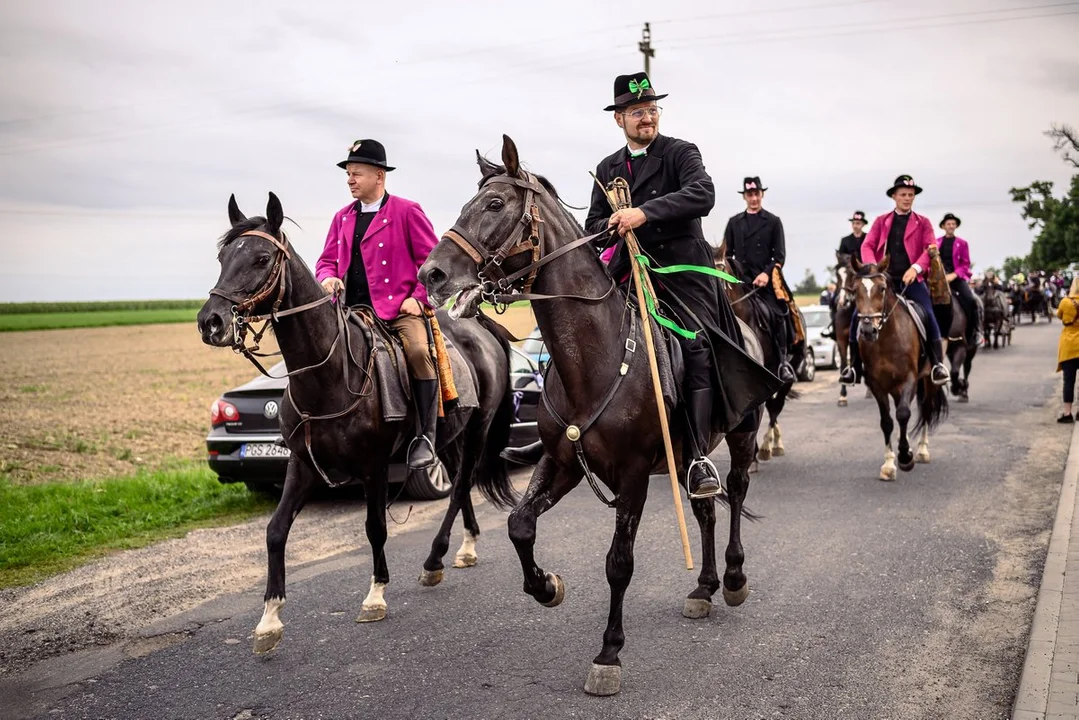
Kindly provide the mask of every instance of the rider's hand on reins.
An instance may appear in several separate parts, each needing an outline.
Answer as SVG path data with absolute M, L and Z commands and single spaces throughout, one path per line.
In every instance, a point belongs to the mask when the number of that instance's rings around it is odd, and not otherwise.
M 903 285 L 909 285 L 917 280 L 918 274 L 914 267 L 912 267 L 907 269 L 902 278 Z
M 608 222 L 609 227 L 617 227 L 619 235 L 624 236 L 628 232 L 641 226 L 647 222 L 647 218 L 640 208 L 626 208 L 617 211 L 611 216 Z
M 341 279 L 334 277 L 328 277 L 321 282 L 323 288 L 328 294 L 337 295 L 341 295 L 344 290 L 344 284 Z

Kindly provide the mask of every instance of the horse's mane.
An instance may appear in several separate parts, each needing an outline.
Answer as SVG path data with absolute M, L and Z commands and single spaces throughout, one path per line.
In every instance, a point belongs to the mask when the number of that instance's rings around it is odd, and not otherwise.
M 538 181 L 555 199 L 556 203 L 563 215 L 572 225 L 577 232 L 579 237 L 583 237 L 586 233 L 578 220 L 564 207 L 559 194 L 553 183 L 543 176 L 532 172 Z M 492 164 L 492 168 L 482 176 L 478 184 L 481 187 L 492 177 L 506 173 L 505 167 L 501 165 Z
M 880 271 L 878 265 L 871 263 L 864 264 L 856 270 L 857 275 L 864 278 L 874 274 L 878 274 Z

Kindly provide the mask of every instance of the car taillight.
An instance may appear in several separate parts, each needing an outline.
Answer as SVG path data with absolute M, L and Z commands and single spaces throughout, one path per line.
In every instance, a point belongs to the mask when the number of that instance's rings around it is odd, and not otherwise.
M 239 413 L 235 406 L 223 400 L 216 400 L 211 407 L 211 424 L 215 427 L 225 423 L 239 420 Z

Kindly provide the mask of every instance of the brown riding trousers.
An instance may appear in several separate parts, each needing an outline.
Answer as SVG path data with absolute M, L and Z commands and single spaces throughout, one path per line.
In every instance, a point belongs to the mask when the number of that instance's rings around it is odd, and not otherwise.
M 390 327 L 402 341 L 410 374 L 415 380 L 436 380 L 437 378 L 432 350 L 428 340 L 426 323 L 422 317 L 405 314 L 401 314 L 395 319 L 389 322 Z

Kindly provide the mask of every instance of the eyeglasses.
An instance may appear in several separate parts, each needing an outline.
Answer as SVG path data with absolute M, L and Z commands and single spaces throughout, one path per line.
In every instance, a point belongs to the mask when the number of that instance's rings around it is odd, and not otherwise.
M 622 115 L 627 115 L 638 121 L 647 115 L 651 117 L 659 117 L 662 113 L 662 107 L 658 106 L 651 106 L 653 107 L 635 109 L 631 112 L 623 112 Z

